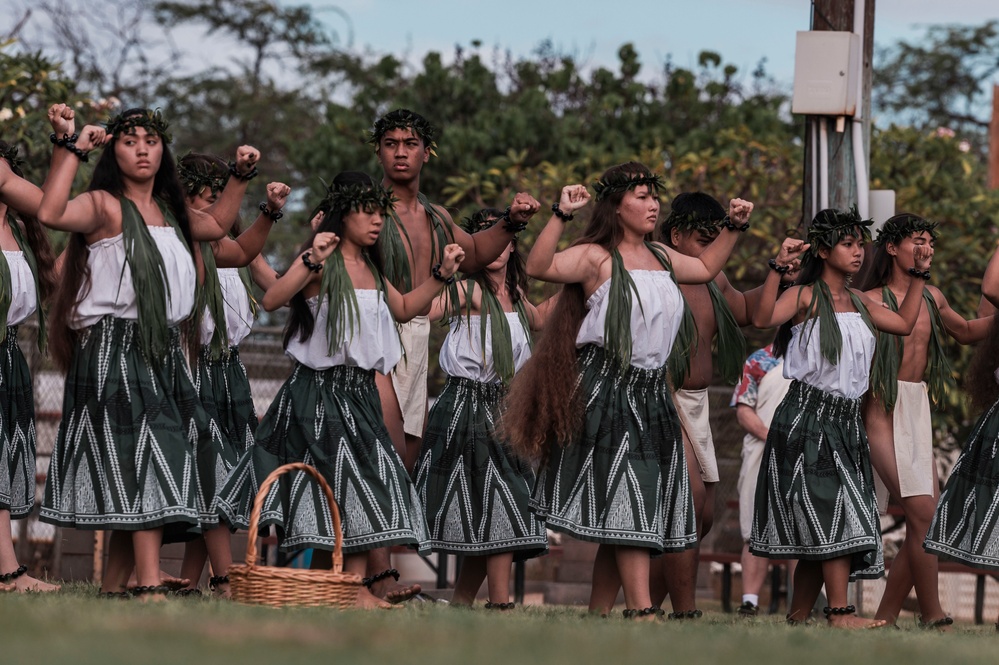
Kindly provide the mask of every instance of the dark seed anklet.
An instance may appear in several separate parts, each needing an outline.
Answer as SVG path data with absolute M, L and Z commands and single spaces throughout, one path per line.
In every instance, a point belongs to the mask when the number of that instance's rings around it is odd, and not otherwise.
M 921 617 L 917 619 L 917 624 L 919 628 L 929 630 L 947 627 L 953 625 L 954 619 L 948 615 L 933 621 L 923 623 Z
M 494 603 L 490 601 L 487 601 L 484 606 L 486 609 L 493 610 L 506 611 L 511 610 L 515 608 L 515 602 L 499 603 Z
M 216 591 L 219 586 L 223 584 L 229 584 L 230 580 L 228 575 L 224 575 L 220 576 L 214 576 L 210 578 L 209 583 L 209 587 L 212 592 Z
M 99 592 L 98 597 L 102 599 L 115 600 L 127 600 L 131 598 L 131 595 L 126 591 L 115 592 L 113 591 L 109 591 L 107 592 Z
M 174 592 L 176 596 L 183 597 L 199 597 L 203 595 L 200 589 L 194 588 L 187 588 L 185 589 L 180 589 Z
M 6 583 L 15 580 L 20 577 L 24 575 L 28 569 L 26 565 L 20 565 L 15 571 L 8 573 L 0 575 L 0 583 Z
M 700 619 L 703 615 L 703 611 L 696 609 L 669 613 L 668 618 L 672 620 L 695 619 Z
M 373 585 L 391 576 L 397 583 L 400 578 L 400 572 L 396 569 L 392 568 L 381 572 L 373 576 L 364 578 L 361 583 L 370 590 Z
M 657 606 L 652 606 L 644 609 L 627 609 L 623 610 L 623 615 L 625 619 L 631 619 L 653 615 L 651 616 L 662 617 L 666 612 Z
M 823 608 L 823 612 L 827 619 L 831 618 L 834 615 L 842 615 L 853 614 L 857 611 L 854 605 L 848 605 L 844 607 L 831 607 L 827 606 Z
M 152 586 L 138 586 L 131 590 L 132 596 L 139 596 L 149 594 L 166 594 L 170 592 L 170 587 L 163 585 L 156 585 Z

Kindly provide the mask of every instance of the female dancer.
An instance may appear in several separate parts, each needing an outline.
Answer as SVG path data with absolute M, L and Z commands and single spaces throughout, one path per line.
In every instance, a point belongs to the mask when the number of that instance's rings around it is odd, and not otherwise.
M 536 508 L 552 528 L 599 544 L 589 609 L 606 614 L 623 584 L 628 617 L 652 619 L 662 611 L 650 605 L 649 554 L 688 549 L 697 541 L 678 417 L 670 399 L 666 363 L 682 317 L 682 303 L 673 276 L 680 282 L 705 283 L 721 270 L 741 230 L 747 229 L 752 203 L 733 199 L 725 231 L 696 259 L 647 240 L 658 219 L 661 181 L 644 166 L 633 162 L 611 167 L 596 185 L 597 203 L 583 236 L 565 251 L 555 252 L 565 224 L 591 199 L 584 185 L 565 186 L 551 218 L 530 253 L 526 267 L 532 277 L 564 284 L 536 353 L 512 382 L 504 423 L 505 433 L 518 453 L 542 462 L 534 495 Z
M 539 311 L 526 300 L 527 276 L 515 237 L 496 260 L 458 285 L 460 315 L 453 316 L 440 355 L 440 364 L 449 378 L 430 412 L 422 449 L 415 471 L 416 486 L 426 514 L 433 551 L 463 556 L 451 604 L 471 605 L 484 579 L 488 579 L 489 609 L 510 610 L 509 587 L 511 565 L 516 555 L 521 560 L 546 552 L 548 539 L 543 523 L 531 513 L 528 501 L 535 477 L 530 465 L 510 454 L 505 443 L 495 434 L 500 418 L 500 403 L 513 374 L 531 357 L 531 330 L 539 328 Z M 464 229 L 471 234 L 489 228 L 504 218 L 502 211 L 486 208 L 465 220 Z M 442 297 L 431 312 L 431 319 L 440 319 L 448 313 Z
M 874 329 L 906 336 L 911 330 L 918 314 L 932 248 L 914 248 L 913 278 L 897 313 L 876 305 L 860 292 L 849 289 L 849 281 L 860 269 L 870 221 L 862 221 L 855 211 L 820 210 L 808 229 L 808 245 L 788 238 L 772 267 L 752 323 L 758 327 L 780 326 L 774 356 L 784 356 L 784 375 L 795 380 L 773 416 L 760 468 L 750 549 L 757 556 L 798 559 L 788 623 L 806 620 L 824 582 L 829 604 L 824 611 L 830 626 L 851 628 L 884 626 L 885 622 L 854 617 L 855 607 L 846 603 L 849 578 L 880 577 L 885 570 L 868 441 L 861 419 L 860 398 L 866 393 L 875 343 Z M 777 300 L 780 277 L 806 249 L 796 287 L 789 289 Z
M 35 436 L 33 386 L 27 363 L 18 345 L 18 325 L 36 311 L 38 315 L 38 347 L 43 351 L 46 338 L 43 303 L 55 288 L 54 258 L 44 230 L 32 216 L 36 212 L 42 196 L 41 190 L 24 180 L 17 158 L 17 148 L 0 141 L 0 281 L 0 352 L 0 589 L 23 591 L 54 591 L 60 588 L 26 575 L 27 567 L 18 563 L 13 545 L 11 520 L 25 518 L 30 514 L 35 500 Z
M 102 586 L 103 593 L 122 594 L 133 564 L 137 574 L 136 594 L 161 595 L 159 549 L 164 538 L 185 538 L 218 519 L 199 510 L 194 458 L 198 445 L 224 446 L 217 428 L 202 407 L 181 349 L 178 325 L 192 313 L 195 289 L 194 241 L 220 239 L 233 221 L 259 155 L 253 147 L 242 146 L 232 167 L 235 177 L 216 204 L 201 212 L 187 209 L 168 145 L 170 137 L 160 112 L 131 109 L 110 119 L 105 130 L 90 125 L 75 135 L 72 109 L 56 104 L 48 111 L 56 147 L 38 216 L 42 224 L 71 233 L 62 280 L 53 311 L 50 344 L 56 362 L 67 371 L 62 420 L 53 452 L 41 519 L 64 527 L 112 530 L 109 559 Z M 70 188 L 79 162 L 91 149 L 106 143 L 87 192 L 69 200 Z
M 983 411 L 962 451 L 940 496 L 924 545 L 926 551 L 943 559 L 955 560 L 970 566 L 992 571 L 999 571 L 999 525 L 997 521 L 999 498 L 999 453 L 999 370 L 997 364 L 999 345 L 999 318 L 995 318 L 984 343 L 978 348 L 967 378 L 967 386 L 975 405 Z M 993 307 L 999 307 L 999 251 L 991 259 L 982 282 L 983 295 Z M 994 311 L 986 305 L 978 311 Z M 995 626 L 999 629 L 999 618 Z
M 204 278 L 195 307 L 200 346 L 196 358 L 195 381 L 202 403 L 219 426 L 225 446 L 222 450 L 203 445 L 198 449 L 199 501 L 203 512 L 217 514 L 215 503 L 219 486 L 244 451 L 252 444 L 257 422 L 248 376 L 238 354 L 238 345 L 250 332 L 256 312 L 256 301 L 252 298 L 250 264 L 260 259 L 260 253 L 273 224 L 284 215 L 280 212 L 291 189 L 283 183 L 273 182 L 267 185 L 267 197 L 254 224 L 241 234 L 236 221 L 228 237 L 200 244 L 200 254 L 204 263 Z M 195 592 L 207 558 L 211 560 L 212 574 L 208 587 L 221 597 L 229 597 L 228 569 L 231 564 L 230 532 L 217 526 L 205 528 L 203 536 L 187 542 L 180 577 L 191 582 L 180 594 Z M 202 210 L 215 203 L 229 179 L 228 166 L 220 158 L 190 152 L 178 161 L 178 171 L 188 207 Z M 262 288 L 267 289 L 276 281 L 273 270 L 255 270 L 263 279 Z
M 432 278 L 404 296 L 383 279 L 377 252 L 372 251 L 384 224 L 383 213 L 392 207 L 392 195 L 364 173 L 348 172 L 336 176 L 326 197 L 318 207 L 319 225 L 289 268 L 267 292 L 261 304 L 269 311 L 290 303 L 292 309 L 285 334 L 285 350 L 297 362 L 291 376 L 280 389 L 258 429 L 255 445 L 243 455 L 221 492 L 219 510 L 232 528 L 247 528 L 252 504 L 261 481 L 280 464 L 298 460 L 315 466 L 329 482 L 343 518 L 343 547 L 346 571 L 364 575 L 368 550 L 399 544 L 426 549 L 426 526 L 419 500 L 385 427 L 373 373 L 390 371 L 403 355 L 395 321 L 406 321 L 428 308 L 445 283 L 450 283 L 464 254 L 459 245 L 447 245 Z M 269 494 L 261 512 L 260 526 L 276 525 L 281 533 L 283 548 L 312 547 L 328 552 L 336 543 L 328 507 L 320 490 L 301 473 L 284 475 Z M 358 603 L 366 607 L 393 607 L 363 588 Z M 330 557 L 313 555 L 313 566 L 321 566 Z

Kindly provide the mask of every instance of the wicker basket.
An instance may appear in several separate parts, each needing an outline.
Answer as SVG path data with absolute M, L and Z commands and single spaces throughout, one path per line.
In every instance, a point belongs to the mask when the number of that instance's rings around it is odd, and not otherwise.
M 323 477 L 311 466 L 301 463 L 290 463 L 280 467 L 267 476 L 256 495 L 251 515 L 245 565 L 235 564 L 230 567 L 229 573 L 232 598 L 240 603 L 273 606 L 316 606 L 346 608 L 355 606 L 362 583 L 362 576 L 342 572 L 343 562 L 340 513 L 329 486 Z M 257 565 L 257 532 L 262 506 L 271 487 L 281 475 L 291 471 L 303 471 L 317 480 L 326 496 L 332 512 L 335 541 L 332 570 L 311 570 Z

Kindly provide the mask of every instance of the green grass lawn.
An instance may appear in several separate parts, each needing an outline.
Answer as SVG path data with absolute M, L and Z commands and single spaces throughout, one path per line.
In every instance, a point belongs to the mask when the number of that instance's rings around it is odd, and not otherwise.
M 582 609 L 561 607 L 525 608 L 509 613 L 420 605 L 394 611 L 342 611 L 256 608 L 205 599 L 172 598 L 157 604 L 96 599 L 92 587 L 76 586 L 61 594 L 24 596 L 0 593 L 0 664 L 13 665 L 48 663 L 276 663 L 385 663 L 441 665 L 461 664 L 590 663 L 653 665 L 676 663 L 843 665 L 870 663 L 897 665 L 995 662 L 997 636 L 992 626 L 958 625 L 951 635 L 922 632 L 909 625 L 897 630 L 852 632 L 831 630 L 819 625 L 791 629 L 772 616 L 748 621 L 709 611 L 701 621 L 636 624 L 617 617 L 606 619 L 584 617 Z

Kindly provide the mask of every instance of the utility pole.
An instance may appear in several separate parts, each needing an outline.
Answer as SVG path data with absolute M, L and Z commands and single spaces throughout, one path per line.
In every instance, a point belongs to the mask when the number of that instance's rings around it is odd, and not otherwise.
M 999 85 L 993 85 L 993 104 L 991 121 L 989 127 L 989 156 L 988 185 L 989 189 L 999 189 Z
M 806 116 L 803 212 L 803 220 L 807 224 L 822 207 L 845 209 L 857 204 L 863 216 L 868 210 L 871 93 L 875 0 L 812 0 L 812 30 L 854 32 L 858 19 L 863 18 L 863 28 L 861 38 L 861 86 L 857 101 L 857 115 L 850 117 Z M 854 123 L 860 124 L 862 140 L 855 136 Z M 858 201 L 858 171 L 862 174 L 861 195 Z M 861 160 L 859 167 L 856 160 Z

